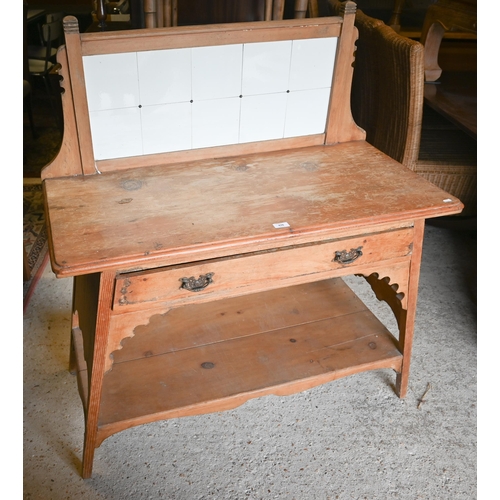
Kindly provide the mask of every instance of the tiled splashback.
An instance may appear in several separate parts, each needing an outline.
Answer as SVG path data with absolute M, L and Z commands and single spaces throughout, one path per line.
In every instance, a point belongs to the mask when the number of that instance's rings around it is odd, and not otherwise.
M 95 160 L 108 159 L 300 136 L 324 132 L 335 58 L 337 38 L 313 39 L 254 43 L 90 56 L 84 56 L 84 67 Z

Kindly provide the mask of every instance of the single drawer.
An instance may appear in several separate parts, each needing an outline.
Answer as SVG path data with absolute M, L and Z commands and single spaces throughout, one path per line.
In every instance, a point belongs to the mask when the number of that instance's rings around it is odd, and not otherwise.
M 168 302 L 172 304 L 200 302 L 235 295 L 324 279 L 337 275 L 354 274 L 357 267 L 376 262 L 411 255 L 413 236 L 413 228 L 405 228 L 392 231 L 358 236 L 351 238 L 332 240 L 311 244 L 208 260 L 186 265 L 179 265 L 122 274 L 117 277 L 114 300 L 114 311 L 119 312 L 158 305 L 162 302 Z

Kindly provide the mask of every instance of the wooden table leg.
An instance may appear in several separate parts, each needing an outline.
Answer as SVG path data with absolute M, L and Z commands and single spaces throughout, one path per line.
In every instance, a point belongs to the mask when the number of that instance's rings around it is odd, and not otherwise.
M 394 268 L 364 276 L 378 299 L 387 303 L 391 309 L 397 321 L 399 333 L 399 350 L 403 355 L 402 367 L 396 378 L 396 392 L 400 398 L 405 398 L 407 391 L 415 320 L 419 278 L 425 220 L 415 221 L 412 257 L 409 266 L 398 270 Z
M 306 18 L 308 6 L 308 0 L 295 0 L 294 12 L 294 16 L 297 20 L 298 19 Z
M 403 363 L 401 373 L 397 375 L 396 384 L 396 390 L 400 398 L 404 398 L 407 393 L 410 365 L 411 354 L 412 350 L 418 291 L 424 232 L 425 226 L 425 220 L 415 221 L 412 259 L 411 261 L 406 314 L 405 313 L 404 322 L 400 327 L 400 335 L 399 342 L 401 351 L 403 354 Z
M 88 401 L 85 418 L 85 430 L 84 445 L 82 467 L 82 474 L 83 478 L 87 478 L 91 477 L 95 449 L 97 441 L 98 421 L 101 398 L 103 380 L 105 369 L 105 359 L 109 328 L 112 301 L 115 279 L 115 273 L 111 271 L 101 273 L 98 296 L 98 304 L 92 357 L 90 364 L 87 360 L 87 366 L 89 381 Z
M 392 15 L 389 22 L 389 26 L 395 31 L 399 34 L 401 27 L 401 19 L 400 19 L 405 2 L 405 0 L 395 0 Z

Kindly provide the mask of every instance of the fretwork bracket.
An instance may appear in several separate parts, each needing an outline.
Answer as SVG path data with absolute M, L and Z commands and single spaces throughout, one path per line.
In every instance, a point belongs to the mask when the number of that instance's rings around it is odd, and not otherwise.
M 406 326 L 406 321 L 408 302 L 409 276 L 409 267 L 405 265 L 396 268 L 380 269 L 376 271 L 363 273 L 356 275 L 364 277 L 371 287 L 377 299 L 387 303 L 395 316 L 400 334 L 404 334 Z
M 110 334 L 107 345 L 105 367 L 105 373 L 109 372 L 112 368 L 114 360 L 113 353 L 122 349 L 124 340 L 134 337 L 140 331 L 141 325 L 145 326 L 150 323 L 152 318 L 156 316 L 161 316 L 169 312 L 171 308 L 166 306 L 159 309 L 149 310 L 127 314 L 121 314 L 111 317 L 111 323 Z M 133 313 L 133 319 L 131 316 Z

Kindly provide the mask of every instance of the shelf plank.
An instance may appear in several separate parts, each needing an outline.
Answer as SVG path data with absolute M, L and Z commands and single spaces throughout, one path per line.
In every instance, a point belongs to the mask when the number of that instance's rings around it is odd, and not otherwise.
M 245 300 L 222 300 L 176 308 L 164 314 L 157 314 L 151 317 L 147 325 L 139 325 L 134 330 L 135 338 L 125 338 L 122 342 L 122 349 L 114 352 L 112 356 L 114 365 L 145 357 L 145 346 L 147 346 L 147 357 L 188 349 L 263 332 L 270 331 L 329 318 L 334 314 L 338 316 L 364 311 L 367 307 L 360 301 L 354 301 L 352 292 L 341 279 L 329 279 L 305 285 L 293 286 L 294 293 L 290 294 L 289 288 L 282 288 L 269 292 L 251 294 Z M 132 316 L 128 322 L 135 321 Z M 335 308 L 331 309 L 334 301 Z
M 169 417 L 194 414 L 237 406 L 248 399 L 266 394 L 289 394 L 350 374 L 377 368 L 401 369 L 402 356 L 397 347 L 397 341 L 385 327 L 364 305 L 340 278 L 323 282 L 289 287 L 286 292 L 276 290 L 220 301 L 215 316 L 223 309 L 227 313 L 222 317 L 231 319 L 216 323 L 213 317 L 199 321 L 208 305 L 185 306 L 158 317 L 147 326 L 136 328 L 136 336 L 126 341 L 122 350 L 116 352 L 112 370 L 105 375 L 99 425 L 114 428 L 113 433 L 131 426 Z M 247 315 L 237 321 L 238 311 L 249 311 Z M 190 318 L 195 318 L 203 325 L 197 328 Z

